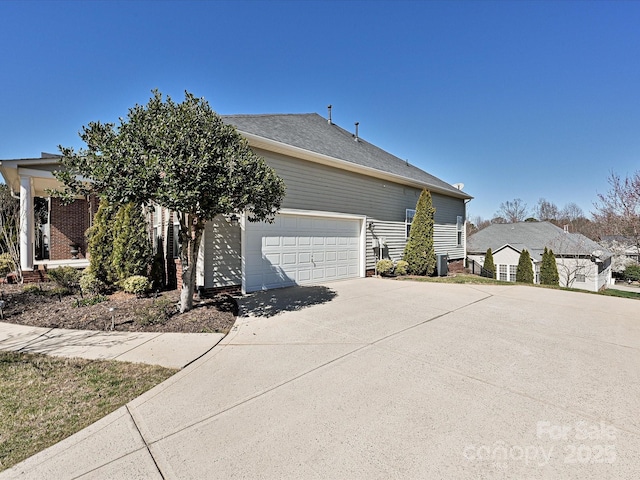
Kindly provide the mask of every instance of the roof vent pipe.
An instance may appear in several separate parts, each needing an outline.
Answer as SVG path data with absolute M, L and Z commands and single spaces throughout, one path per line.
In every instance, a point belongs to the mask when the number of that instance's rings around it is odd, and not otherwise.
M 359 141 L 359 137 L 358 132 L 359 122 L 355 122 L 355 134 L 354 138 L 356 142 Z
M 331 116 L 332 109 L 332 105 L 328 105 L 328 123 L 331 124 L 332 124 L 332 114 Z

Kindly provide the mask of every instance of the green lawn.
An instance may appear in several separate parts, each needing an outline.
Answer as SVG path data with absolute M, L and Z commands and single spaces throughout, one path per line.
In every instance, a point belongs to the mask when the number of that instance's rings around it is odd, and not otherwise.
M 612 288 L 610 288 L 600 292 L 600 294 L 608 296 L 620 297 L 625 298 L 640 299 L 640 292 L 634 292 L 619 290 Z
M 0 352 L 0 471 L 5 469 L 54 444 L 96 421 L 137 397 L 147 390 L 174 374 L 177 370 L 154 366 L 112 361 L 99 361 L 79 359 L 70 359 L 40 355 Z
M 524 285 L 526 284 L 518 283 L 501 281 L 476 275 L 466 274 L 458 274 L 454 276 L 440 277 L 420 277 L 414 276 L 400 277 L 396 277 L 397 280 L 458 284 L 485 284 L 508 285 Z M 640 299 L 640 292 L 633 292 L 618 290 L 611 288 L 603 290 L 599 292 L 593 292 L 589 291 L 556 286 L 536 285 L 527 284 L 529 286 L 540 288 L 546 288 L 557 289 L 574 292 L 581 293 L 597 294 L 601 295 L 635 299 Z
M 416 276 L 396 277 L 397 280 L 405 280 L 425 282 L 442 283 L 465 284 L 485 284 L 508 285 L 516 285 L 512 282 L 501 281 L 494 279 L 468 274 L 458 274 L 454 276 L 440 277 L 420 277 Z

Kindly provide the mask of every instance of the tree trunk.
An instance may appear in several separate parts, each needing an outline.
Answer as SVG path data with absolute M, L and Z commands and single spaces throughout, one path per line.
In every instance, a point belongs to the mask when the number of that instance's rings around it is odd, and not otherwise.
M 180 236 L 182 241 L 180 258 L 182 267 L 182 273 L 181 278 L 182 286 L 180 298 L 180 313 L 187 312 L 193 308 L 193 298 L 195 291 L 198 253 L 204 229 L 204 222 L 189 215 L 180 215 Z

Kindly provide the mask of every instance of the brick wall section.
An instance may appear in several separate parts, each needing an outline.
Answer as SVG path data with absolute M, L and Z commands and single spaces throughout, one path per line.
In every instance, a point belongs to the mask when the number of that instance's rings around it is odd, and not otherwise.
M 63 260 L 72 258 L 70 244 L 76 244 L 80 246 L 79 251 L 78 258 L 87 258 L 87 241 L 85 233 L 90 225 L 89 206 L 86 200 L 76 200 L 69 205 L 62 205 L 60 199 L 55 198 L 51 198 L 50 255 L 50 260 Z

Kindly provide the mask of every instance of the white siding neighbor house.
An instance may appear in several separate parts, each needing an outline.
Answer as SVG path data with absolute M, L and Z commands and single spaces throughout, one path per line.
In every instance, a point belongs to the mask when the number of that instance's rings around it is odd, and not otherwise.
M 246 292 L 292 285 L 301 285 L 345 278 L 363 277 L 374 271 L 376 260 L 382 258 L 401 260 L 418 197 L 423 189 L 430 190 L 435 208 L 434 245 L 437 254 L 447 255 L 450 262 L 462 263 L 466 255 L 464 224 L 467 203 L 472 196 L 345 130 L 317 114 L 283 114 L 279 115 L 235 115 L 222 117 L 226 122 L 235 126 L 254 150 L 273 168 L 286 184 L 286 196 L 274 223 L 251 222 L 242 215 L 238 220 L 221 216 L 206 225 L 198 266 L 197 285 L 204 290 L 239 288 Z M 169 275 L 176 251 L 174 244 L 174 215 L 157 208 L 152 221 L 154 241 L 160 239 L 166 250 Z M 19 165 L 15 162 L 2 162 L 17 167 L 11 186 L 18 191 L 21 185 L 34 181 L 22 179 L 21 174 L 35 175 L 33 169 L 26 169 L 26 164 L 42 163 L 42 159 L 30 159 Z M 25 237 L 25 254 L 32 258 L 32 241 Z M 26 210 L 29 204 L 28 192 L 23 203 Z M 26 261 L 23 266 L 29 268 L 34 262 Z
M 467 242 L 468 261 L 483 266 L 487 249 L 491 248 L 496 270 L 496 279 L 516 282 L 516 272 L 521 252 L 526 249 L 531 256 L 534 273 L 534 283 L 539 283 L 539 274 L 542 257 L 545 247 L 551 249 L 554 253 L 561 286 L 592 291 L 599 291 L 611 283 L 611 253 L 600 245 L 581 234 L 570 233 L 548 222 L 522 222 L 511 224 L 493 224 L 470 236 Z

